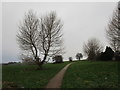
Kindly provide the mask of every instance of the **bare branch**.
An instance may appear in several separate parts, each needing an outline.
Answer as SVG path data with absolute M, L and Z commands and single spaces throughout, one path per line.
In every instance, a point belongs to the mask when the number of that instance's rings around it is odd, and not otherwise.
M 120 10 L 117 8 L 115 12 L 113 14 L 112 20 L 111 18 L 109 25 L 108 23 L 108 29 L 106 30 L 106 34 L 110 44 L 114 51 L 119 51 L 120 49 L 120 17 L 119 13 L 120 15 Z
M 23 20 L 23 25 L 22 23 L 19 27 L 19 32 L 17 36 L 17 38 L 19 45 L 21 49 L 28 52 L 28 53 L 32 53 L 33 61 L 34 59 L 36 63 L 40 66 L 44 63 L 47 57 L 48 56 L 52 56 L 57 54 L 61 54 L 63 50 L 62 47 L 63 43 L 62 36 L 63 34 L 61 32 L 63 24 L 62 24 L 60 19 L 58 19 L 56 13 L 54 12 L 52 12 L 46 15 L 47 16 L 40 17 L 40 19 L 38 19 L 38 18 L 33 11 L 29 11 L 25 16 L 25 18 Z M 42 54 L 43 58 L 39 56 L 41 55 L 39 54 Z M 43 59 L 40 59 L 41 58 Z
M 103 47 L 100 43 L 99 40 L 95 39 L 97 38 L 91 38 L 93 39 L 89 39 L 87 43 L 85 43 L 83 47 L 84 51 L 84 52 L 88 57 L 89 60 L 94 60 L 97 55 L 97 54 L 101 53 L 102 49 L 103 51 Z

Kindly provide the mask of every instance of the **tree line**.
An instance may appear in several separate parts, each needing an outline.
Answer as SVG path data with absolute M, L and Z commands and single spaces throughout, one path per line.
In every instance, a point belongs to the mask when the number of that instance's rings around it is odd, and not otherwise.
M 120 61 L 120 2 L 119 2 L 115 11 L 114 12 L 112 17 L 109 22 L 108 27 L 106 31 L 106 35 L 108 40 L 111 47 L 107 46 L 106 47 L 105 52 L 103 52 L 103 47 L 100 43 L 100 41 L 94 38 L 94 39 L 87 40 L 89 41 L 85 44 L 84 45 L 84 53 L 88 56 L 88 60 L 104 60 L 108 61 L 111 60 L 115 60 Z
M 56 12 L 53 12 L 53 11 L 43 16 L 38 17 L 32 10 L 25 14 L 25 15 L 22 22 L 20 23 L 19 28 L 19 32 L 17 35 L 17 40 L 19 45 L 22 50 L 22 52 L 21 57 L 23 61 L 31 61 L 31 60 L 41 68 L 42 68 L 42 66 L 46 61 L 47 57 L 53 57 L 53 59 L 57 58 L 55 57 L 57 54 L 57 57 L 62 59 L 61 55 L 64 53 L 63 42 L 63 34 L 62 32 L 63 24 L 60 18 L 58 18 Z M 113 16 L 110 21 L 107 28 L 106 33 L 107 38 L 109 41 L 111 47 L 108 47 L 108 45 L 103 53 L 103 47 L 98 39 L 94 38 L 88 40 L 88 42 L 84 43 L 83 50 L 88 60 L 112 60 L 112 59 L 116 60 L 120 60 L 120 3 L 118 3 L 118 6 L 116 10 L 114 11 Z M 76 55 L 76 59 L 80 60 L 83 56 L 81 53 L 77 53 Z M 72 61 L 72 57 L 69 57 L 69 61 Z

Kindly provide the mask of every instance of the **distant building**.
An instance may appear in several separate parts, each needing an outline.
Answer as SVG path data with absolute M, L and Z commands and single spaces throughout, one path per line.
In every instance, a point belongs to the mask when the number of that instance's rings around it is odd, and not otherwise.
M 52 61 L 56 61 L 53 63 L 62 63 L 63 61 L 63 57 L 61 55 L 57 55 L 52 58 L 54 60 Z

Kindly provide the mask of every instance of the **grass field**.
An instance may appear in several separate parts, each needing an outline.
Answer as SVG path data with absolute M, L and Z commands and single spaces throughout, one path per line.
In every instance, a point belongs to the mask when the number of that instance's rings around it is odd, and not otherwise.
M 120 79 L 119 76 L 120 75 L 118 71 L 119 69 L 120 62 L 115 62 L 111 61 L 107 62 L 98 61 L 94 62 L 88 61 L 76 61 L 78 62 L 73 62 L 73 64 L 69 67 L 64 76 L 62 84 L 62 88 L 117 88 L 120 86 L 118 83 Z M 42 67 L 45 69 L 41 70 L 36 70 L 36 66 L 34 65 L 19 64 L 7 65 L 3 65 L 2 68 L 2 74 L 3 88 L 11 86 L 16 87 L 33 88 L 43 88 L 53 76 L 59 72 L 63 67 L 69 63 L 70 62 L 64 62 L 66 63 L 58 64 L 46 64 Z
M 107 62 L 103 62 L 99 61 L 94 62 L 86 61 L 80 61 L 78 62 L 77 62 L 71 65 L 66 72 L 63 80 L 62 87 L 63 88 L 118 88 L 120 85 L 118 83 L 119 76 L 120 74 L 118 74 L 118 63 L 120 66 L 120 61 L 119 63 L 117 62 L 111 62 L 113 61 Z
M 2 74 L 3 88 L 11 86 L 13 87 L 17 87 L 32 88 L 40 88 L 44 87 L 53 76 L 67 64 L 70 62 L 64 62 L 66 63 L 58 64 L 46 64 L 43 66 L 44 70 L 36 70 L 36 66 L 34 65 L 29 65 L 19 64 L 7 65 L 3 65 L 2 68 Z

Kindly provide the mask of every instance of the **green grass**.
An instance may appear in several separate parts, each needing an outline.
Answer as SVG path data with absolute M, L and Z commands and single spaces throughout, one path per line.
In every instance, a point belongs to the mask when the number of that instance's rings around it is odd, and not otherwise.
M 36 70 L 36 65 L 31 65 L 21 64 L 5 65 L 2 66 L 2 81 L 4 82 L 3 87 L 4 88 L 9 86 L 6 85 L 14 84 L 16 84 L 11 86 L 13 86 L 17 85 L 17 87 L 32 88 L 43 88 L 54 75 L 58 73 L 56 72 L 59 72 L 65 65 L 69 63 L 70 62 L 64 62 L 66 63 L 58 64 L 47 64 L 43 65 L 43 68 L 45 69 L 41 70 Z
M 120 85 L 118 84 L 118 80 L 119 78 L 118 77 L 120 74 L 118 74 L 118 63 L 120 64 L 120 62 L 113 62 L 114 61 L 106 62 L 99 61 L 94 62 L 88 61 L 78 61 L 80 62 L 76 62 L 71 65 L 66 72 L 62 83 L 62 88 L 118 88 Z

